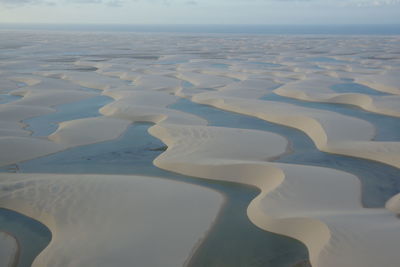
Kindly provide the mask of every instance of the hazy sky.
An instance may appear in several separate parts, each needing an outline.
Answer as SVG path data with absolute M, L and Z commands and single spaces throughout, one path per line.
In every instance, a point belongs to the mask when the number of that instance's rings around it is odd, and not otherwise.
M 382 24 L 389 23 L 400 24 L 400 0 L 0 0 L 0 22 L 17 23 L 102 23 L 145 24 Z

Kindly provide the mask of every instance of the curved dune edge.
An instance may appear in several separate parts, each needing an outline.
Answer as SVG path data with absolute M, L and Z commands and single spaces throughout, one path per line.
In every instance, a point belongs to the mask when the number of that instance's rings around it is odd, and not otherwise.
M 5 232 L 0 231 L 0 266 L 16 266 L 16 263 L 19 249 L 18 244 L 16 238 L 9 234 Z
M 139 121 L 157 123 L 167 123 L 187 125 L 206 125 L 207 121 L 197 116 L 187 113 L 166 108 L 169 105 L 177 101 L 178 98 L 165 92 L 153 91 L 155 92 L 131 91 L 107 91 L 104 93 L 117 100 L 106 105 L 98 111 L 105 116 L 132 121 Z
M 386 209 L 387 209 L 399 215 L 400 215 L 400 194 L 397 194 L 387 201 L 386 206 L 385 204 Z
M 273 91 L 278 95 L 295 99 L 313 102 L 321 102 L 354 105 L 360 108 L 371 112 L 391 116 L 400 117 L 400 109 L 398 105 L 393 105 L 392 102 L 400 102 L 400 96 L 396 95 L 390 96 L 374 96 L 358 93 L 336 93 L 328 87 L 337 84 L 337 80 L 309 79 L 311 80 L 302 80 L 288 83 Z
M 211 75 L 197 72 L 187 72 L 183 70 L 181 71 L 180 71 L 177 77 L 182 80 L 187 81 L 188 81 L 196 86 L 200 88 L 215 88 L 225 86 L 228 84 L 232 83 L 232 79 L 220 76 Z
M 249 130 L 243 130 L 241 134 L 236 133 L 237 129 L 225 129 L 221 132 L 215 127 L 200 126 L 196 127 L 188 126 L 182 127 L 175 125 L 157 125 L 150 128 L 150 133 L 164 142 L 168 147 L 167 151 L 154 160 L 154 164 L 160 168 L 190 176 L 241 183 L 258 187 L 262 192 L 249 204 L 248 213 L 250 220 L 262 229 L 296 238 L 304 243 L 309 249 L 311 263 L 315 266 L 397 266 L 397 255 L 396 246 L 400 236 L 398 220 L 392 212 L 382 209 L 364 209 L 360 204 L 361 188 L 359 180 L 353 175 L 332 169 L 298 165 L 269 163 L 263 160 L 261 151 L 266 151 L 264 147 L 275 143 L 274 136 L 265 136 L 264 144 L 258 143 L 258 149 L 253 149 L 247 155 L 237 156 L 241 149 L 235 145 L 245 140 Z M 223 146 L 217 145 L 221 138 L 226 138 Z M 377 257 L 374 252 L 378 250 L 383 253 Z M 210 134 L 198 134 L 207 130 Z M 251 137 L 246 143 L 251 143 Z M 222 147 L 229 147 L 226 151 Z
M 0 198 L 1 206 L 20 212 L 45 224 L 52 231 L 52 239 L 50 243 L 35 260 L 32 266 L 158 266 L 176 267 L 182 266 L 198 241 L 208 230 L 216 217 L 223 202 L 223 196 L 215 191 L 195 185 L 153 177 L 138 176 L 104 175 L 26 174 L 10 174 L 0 173 Z
M 398 69 L 394 69 L 392 70 L 388 70 L 380 74 L 370 75 L 358 77 L 355 78 L 356 82 L 366 85 L 381 91 L 384 92 L 400 95 L 400 87 L 399 89 L 400 80 L 398 72 Z
M 16 101 L 12 104 L 21 105 L 31 106 L 48 107 L 53 107 L 57 105 L 65 104 L 77 101 L 96 96 L 96 94 L 87 92 L 79 91 L 58 90 L 54 91 L 48 90 L 33 90 L 26 88 L 28 89 L 20 90 L 14 90 L 12 93 L 16 95 L 20 95 L 24 97 Z
M 42 139 L 27 137 L 6 136 L 4 137 L 0 137 L 0 147 L 1 151 L 7 151 L 7 153 L 0 153 L 0 166 L 3 166 L 17 163 L 23 161 L 32 159 L 50 154 L 64 150 L 66 147 L 62 145 Z
M 373 141 L 367 142 L 360 141 L 352 143 L 345 142 L 341 143 L 337 143 L 333 146 L 327 146 L 325 149 L 326 152 L 337 154 L 345 155 L 377 161 L 399 168 L 400 168 L 400 142 L 381 142 Z
M 59 124 L 59 128 L 47 138 L 56 143 L 61 144 L 69 148 L 72 147 L 91 144 L 115 139 L 119 137 L 127 128 L 131 123 L 130 121 L 119 119 L 104 117 L 96 117 L 92 118 L 86 118 L 63 122 Z
M 204 93 L 195 96 L 191 99 L 197 103 L 210 105 L 225 110 L 239 113 L 259 118 L 271 122 L 295 128 L 304 132 L 312 139 L 318 149 L 322 151 L 367 159 L 376 161 L 391 165 L 400 169 L 400 142 L 380 142 L 370 141 L 373 137 L 375 133 L 375 129 L 373 125 L 363 120 L 339 114 L 332 112 L 300 107 L 290 104 L 250 99 L 241 99 L 233 97 L 217 97 L 217 93 Z

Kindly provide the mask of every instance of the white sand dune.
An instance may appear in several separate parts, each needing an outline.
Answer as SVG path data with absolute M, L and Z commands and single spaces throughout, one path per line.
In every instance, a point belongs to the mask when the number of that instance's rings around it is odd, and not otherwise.
M 338 154 L 346 155 L 368 159 L 384 163 L 400 168 L 400 142 L 379 142 L 375 141 L 371 142 L 362 141 L 352 142 L 353 143 L 345 142 L 338 142 L 333 146 L 328 147 L 327 152 Z
M 400 117 L 400 108 L 398 104 L 400 100 L 400 96 L 373 96 L 357 93 L 337 93 L 328 87 L 330 87 L 339 82 L 335 79 L 329 79 L 320 77 L 318 78 L 309 79 L 288 83 L 277 89 L 274 92 L 279 95 L 294 98 L 301 100 L 317 102 L 323 102 L 355 105 L 365 110 L 386 115 Z
M 372 266 L 397 266 L 397 246 L 400 236 L 398 219 L 393 213 L 380 209 L 370 210 L 362 208 L 360 201 L 360 183 L 356 177 L 350 174 L 332 169 L 286 164 L 274 164 L 266 162 L 266 157 L 277 156 L 285 150 L 285 142 L 278 136 L 257 131 L 199 126 L 180 127 L 175 125 L 152 126 L 150 133 L 159 138 L 168 145 L 168 149 L 154 161 L 155 166 L 182 174 L 212 179 L 232 181 L 256 186 L 262 190 L 261 194 L 249 205 L 248 214 L 251 220 L 262 229 L 294 237 L 305 243 L 309 249 L 311 263 L 315 266 Z M 245 151 L 237 145 L 244 142 L 251 148 Z M 376 256 L 376 252 L 382 247 L 389 248 Z M 256 140 L 258 134 L 263 142 Z M 219 149 L 222 143 L 226 149 Z
M 25 125 L 21 121 L 34 117 L 56 112 L 51 106 L 72 102 L 86 98 L 95 96 L 96 94 L 79 91 L 59 91 L 41 90 L 37 89 L 33 90 L 25 90 L 18 92 L 24 96 L 21 99 L 9 104 L 2 104 L 0 107 L 0 151 L 10 151 L 7 153 L 0 153 L 0 166 L 12 164 L 31 159 L 53 153 L 76 146 L 89 144 L 114 139 L 121 135 L 125 130 L 131 121 L 103 117 L 97 118 L 88 118 L 66 122 L 62 122 L 56 132 L 51 135 L 48 140 L 41 138 L 31 137 L 30 132 L 24 129 Z
M 12 164 L 31 159 L 64 150 L 66 147 L 62 145 L 46 140 L 37 138 L 28 137 L 6 136 L 2 136 L 0 139 L 0 150 L 4 152 L 0 154 L 0 166 Z M 8 153 L 4 153 L 5 150 Z
M 20 105 L 16 105 L 16 104 L 11 103 L 9 104 L 2 104 L 0 107 L 0 121 L 5 122 L 10 122 L 17 123 L 21 121 L 26 119 L 43 115 L 54 112 L 56 111 L 53 108 L 37 106 Z
M 399 69 L 394 69 L 392 70 L 388 70 L 381 74 L 371 75 L 366 76 L 356 77 L 355 81 L 359 83 L 373 88 L 380 91 L 398 95 L 400 95 L 400 78 L 398 74 L 399 73 Z
M 63 72 L 62 79 L 69 81 L 72 83 L 85 87 L 101 90 L 106 90 L 111 88 L 120 87 L 126 86 L 126 82 L 116 78 L 106 76 L 93 72 L 86 73 L 70 72 Z
M 251 221 L 262 229 L 296 238 L 308 247 L 312 266 L 333 267 L 398 266 L 400 194 L 393 196 L 382 209 L 364 209 L 361 204 L 361 185 L 356 176 L 333 169 L 268 162 L 288 152 L 288 141 L 281 136 L 261 131 L 207 126 L 207 121 L 194 115 L 167 108 L 181 97 L 229 111 L 237 112 L 304 131 L 322 151 L 369 159 L 400 167 L 400 142 L 373 142 L 376 128 L 366 121 L 327 111 L 256 99 L 274 90 L 279 95 L 310 101 L 351 104 L 373 112 L 399 117 L 399 74 L 398 37 L 373 36 L 278 36 L 192 36 L 141 34 L 0 32 L 24 47 L 18 47 L 0 63 L 0 91 L 24 96 L 20 100 L 0 106 L 0 166 L 17 163 L 77 146 L 115 139 L 123 133 L 129 124 L 141 121 L 155 123 L 150 132 L 168 146 L 168 150 L 153 161 L 160 168 L 186 175 L 251 185 L 260 188 L 260 193 L 250 204 L 247 212 Z M 15 210 L 40 221 L 49 227 L 53 235 L 50 245 L 35 259 L 34 266 L 182 266 L 210 227 L 222 203 L 222 197 L 215 192 L 196 186 L 149 177 L 109 175 L 2 174 L 0 178 L 0 202 L 2 207 Z M 58 130 L 47 138 L 30 137 L 21 120 L 56 112 L 54 105 L 74 102 L 94 95 L 88 88 L 102 90 L 102 94 L 112 97 L 115 101 L 99 109 L 104 117 L 88 118 L 61 122 Z M 332 84 L 356 82 L 390 94 L 384 96 L 334 92 L 329 88 Z M 12 241 L 0 241 L 0 254 L 4 246 L 12 258 Z M 186 86 L 184 81 L 190 82 L 194 86 Z
M 173 92 L 177 90 L 180 86 L 180 80 L 178 79 L 173 78 L 160 75 L 141 75 L 136 81 L 135 79 L 135 84 L 140 88 L 146 90 L 158 90 L 171 91 Z
M 17 78 L 14 79 L 29 81 L 32 80 L 28 85 L 17 91 L 26 92 L 24 91 L 31 91 L 39 92 L 41 91 L 56 92 L 60 90 L 65 92 L 70 91 L 82 91 L 82 87 L 78 85 L 65 80 L 61 80 L 62 72 L 59 76 L 49 77 L 46 76 L 47 72 L 39 72 L 34 75 Z
M 58 105 L 64 104 L 81 100 L 87 98 L 96 96 L 96 94 L 87 92 L 79 91 L 72 91 L 62 90 L 64 91 L 58 90 L 57 91 L 51 90 L 32 90 L 26 89 L 24 90 L 20 90 L 11 92 L 15 95 L 19 95 L 24 97 L 19 100 L 13 102 L 13 104 L 20 105 L 47 107 L 52 107 Z
M 386 206 L 386 210 L 387 209 L 399 215 L 400 215 L 400 194 L 397 194 L 387 201 L 385 208 Z
M 278 85 L 278 84 L 270 80 L 254 79 L 249 79 L 243 81 L 232 83 L 226 86 L 219 88 L 217 92 L 213 93 L 213 92 L 207 93 L 210 95 L 216 94 L 217 96 L 232 97 L 236 97 L 246 99 L 256 99 L 261 97 L 273 91 Z
M 16 262 L 18 251 L 19 250 L 17 240 L 12 236 L 11 235 L 4 232 L 0 232 L 0 266 L 9 267 L 14 266 Z
M 228 78 L 219 76 L 204 74 L 196 72 L 182 72 L 184 71 L 180 72 L 179 73 L 177 77 L 180 79 L 188 81 L 193 84 L 197 87 L 202 88 L 216 88 L 224 86 L 229 84 L 233 82 L 233 80 Z
M 119 68 L 118 70 L 113 70 L 113 68 L 111 70 L 108 68 L 104 70 L 101 69 L 96 72 L 98 73 L 102 74 L 100 75 L 108 76 L 116 78 L 123 80 L 128 84 L 133 85 L 133 82 L 138 79 L 141 75 L 141 74 L 136 72 L 130 71 L 126 71 L 126 66 L 124 65 L 125 69 L 124 67 L 121 71 Z M 116 67 L 113 65 L 112 65 L 111 67 Z
M 27 84 L 29 86 L 34 86 L 41 83 L 42 79 L 38 77 L 33 75 L 25 75 L 23 76 L 13 76 L 8 79 L 12 80 L 14 80 L 13 81 Z
M 12 153 L 4 154 L 0 154 L 0 166 L 12 164 L 64 150 L 72 147 L 91 144 L 111 140 L 117 138 L 122 134 L 131 123 L 138 122 L 169 123 L 188 125 L 204 125 L 208 122 L 197 116 L 182 112 L 165 108 L 166 106 L 175 102 L 177 98 L 164 92 L 128 91 L 123 90 L 119 91 L 113 90 L 105 93 L 120 100 L 115 101 L 107 105 L 99 110 L 108 117 L 99 117 L 79 119 L 69 121 L 61 122 L 57 130 L 46 139 L 33 137 L 28 136 L 29 132 L 22 129 L 23 125 L 17 122 L 33 116 L 43 115 L 55 111 L 49 108 L 40 107 L 28 105 L 16 105 L 8 104 L 1 107 L 2 112 L 0 118 L 0 133 L 4 134 L 0 139 L 0 150 L 7 151 L 11 149 Z M 58 93 L 51 93 L 47 96 L 43 99 L 54 100 L 47 103 L 57 102 Z
M 23 129 L 24 125 L 22 123 L 14 121 L 0 121 L 0 136 L 29 136 L 30 134 L 30 132 L 26 130 Z
M 8 76 L 1 73 L 1 70 L 0 72 L 0 93 L 6 93 L 10 91 L 15 90 L 21 87 L 18 82 L 14 81 L 11 80 Z
M 151 127 L 149 131 L 151 134 L 161 139 L 170 149 L 171 154 L 176 154 L 183 157 L 189 162 L 196 162 L 198 154 L 202 155 L 208 151 L 214 151 L 206 160 L 210 163 L 214 161 L 214 157 L 218 160 L 220 152 L 223 155 L 229 155 L 229 160 L 243 159 L 252 160 L 262 158 L 267 161 L 270 158 L 275 157 L 286 152 L 288 141 L 277 134 L 260 131 L 221 127 L 201 126 L 190 126 L 176 125 L 164 123 L 164 124 Z M 246 149 L 239 149 L 241 143 L 246 143 Z M 215 151 L 217 146 L 225 148 L 220 151 Z M 162 161 L 163 155 L 157 158 L 155 162 Z M 178 138 L 182 135 L 189 138 Z
M 261 97 L 273 91 L 279 84 L 271 80 L 259 78 L 251 78 L 247 77 L 241 81 L 232 82 L 225 86 L 217 88 L 214 92 L 209 92 L 210 96 L 214 93 L 219 96 L 219 95 L 223 95 L 227 97 L 232 97 L 247 98 L 256 99 Z M 198 94 L 204 93 L 204 89 L 195 86 L 191 87 L 187 87 L 183 86 L 175 95 L 186 98 L 191 98 Z M 212 76 L 212 71 L 208 73 Z
M 59 128 L 47 138 L 56 143 L 61 144 L 69 148 L 76 146 L 91 144 L 114 139 L 120 136 L 132 122 L 126 120 L 103 117 L 96 117 L 94 118 L 86 118 L 60 123 Z
M 175 96 L 164 92 L 155 91 L 124 89 L 119 89 L 117 90 L 107 90 L 103 92 L 103 94 L 113 98 L 113 99 L 118 100 L 129 101 L 131 105 L 142 105 L 160 107 L 165 107 L 177 101 L 179 99 Z
M 6 134 L 5 136 L 0 136 L 0 151 L 10 151 L 7 153 L 0 153 L 0 166 L 12 164 L 61 151 L 72 147 L 91 144 L 111 140 L 119 137 L 133 121 L 114 118 L 100 117 L 73 120 L 60 123 L 60 127 L 46 139 L 38 137 L 27 136 L 24 132 L 8 128 L 0 131 Z M 17 135 L 10 135 L 15 132 Z
M 189 125 L 203 125 L 207 124 L 207 121 L 197 116 L 183 112 L 166 108 L 168 105 L 177 101 L 177 97 L 171 95 L 164 92 L 147 92 L 133 91 L 129 92 L 123 91 L 118 91 L 110 93 L 106 91 L 105 93 L 119 100 L 117 100 L 107 105 L 100 109 L 100 113 L 106 116 L 133 121 L 131 122 L 137 121 L 159 123 L 169 123 Z M 125 99 L 121 97 L 125 95 Z
M 0 174 L 0 194 L 1 206 L 21 212 L 45 224 L 52 231 L 52 239 L 49 245 L 34 261 L 33 266 L 168 266 L 172 267 L 183 266 L 199 239 L 207 232 L 216 216 L 223 200 L 222 196 L 212 190 L 179 182 L 164 180 L 153 177 L 107 175 L 67 175 L 45 174 Z

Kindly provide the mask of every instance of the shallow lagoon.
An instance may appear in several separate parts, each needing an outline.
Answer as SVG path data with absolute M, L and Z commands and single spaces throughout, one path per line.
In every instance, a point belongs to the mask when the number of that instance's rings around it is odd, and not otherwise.
M 6 94 L 0 94 L 0 104 L 12 103 L 13 102 L 21 98 L 21 96 Z
M 52 235 L 48 228 L 41 223 L 33 219 L 19 213 L 6 209 L 0 208 L 0 222 L 1 230 L 11 234 L 18 240 L 19 246 L 19 255 L 18 262 L 16 266 L 21 267 L 29 267 L 38 254 L 48 245 L 51 240 Z
M 99 95 L 101 96 L 97 96 L 72 103 L 70 103 L 56 106 L 57 111 L 56 112 L 33 118 L 22 121 L 29 126 L 24 129 L 31 131 L 33 136 L 47 136 L 57 130 L 59 122 L 67 121 L 77 119 L 92 117 L 96 117 L 102 115 L 97 111 L 105 105 L 113 101 L 113 99 L 109 97 Z
M 330 87 L 333 90 L 338 93 L 358 93 L 370 95 L 375 96 L 381 96 L 392 95 L 390 94 L 378 91 L 364 85 L 356 83 L 342 83 L 340 84 L 336 84 Z

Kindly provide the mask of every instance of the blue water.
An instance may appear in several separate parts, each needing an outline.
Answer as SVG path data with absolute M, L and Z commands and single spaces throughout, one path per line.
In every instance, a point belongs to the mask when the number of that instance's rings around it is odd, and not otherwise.
M 358 93 L 370 95 L 375 96 L 379 96 L 392 95 L 390 94 L 378 91 L 366 86 L 360 84 L 354 83 L 343 83 L 341 84 L 336 84 L 330 87 L 333 90 L 338 93 Z
M 384 25 L 164 25 L 135 25 L 89 24 L 68 24 L 4 24 L 0 24 L 0 29 L 23 30 L 42 30 L 65 31 L 77 31 L 130 32 L 168 33 L 203 33 L 226 34 L 258 34 L 287 35 L 311 34 L 334 35 L 400 35 L 400 24 Z
M 371 112 L 365 111 L 357 107 L 352 105 L 336 104 L 327 103 L 311 102 L 303 101 L 291 98 L 283 97 L 273 93 L 271 93 L 260 99 L 264 100 L 275 101 L 279 102 L 288 103 L 308 108 L 320 109 L 325 110 L 331 111 L 342 114 L 348 116 L 354 117 L 365 120 L 369 122 L 375 126 L 376 131 L 376 135 L 374 138 L 375 141 L 400 141 L 400 118 L 390 116 L 382 115 Z
M 209 125 L 234 128 L 253 129 L 277 133 L 289 140 L 291 147 L 294 152 L 278 159 L 277 162 L 308 165 L 318 166 L 342 170 L 354 174 L 360 178 L 362 185 L 362 202 L 364 206 L 370 208 L 383 207 L 388 199 L 400 192 L 400 170 L 394 167 L 384 164 L 368 160 L 322 152 L 317 149 L 311 139 L 304 133 L 296 129 L 277 124 L 267 122 L 263 120 L 248 116 L 236 113 L 224 111 L 205 105 L 196 104 L 186 99 L 182 99 L 169 107 L 171 108 L 194 114 L 207 120 Z
M 223 69 L 227 69 L 231 66 L 228 64 L 214 63 L 216 64 L 211 64 L 211 68 L 212 67 Z
M 168 61 L 160 61 L 162 62 L 158 61 L 155 63 L 158 65 L 174 65 L 186 63 L 189 61 L 185 60 L 178 60 L 170 61 L 166 60 Z
M 185 88 L 194 88 L 195 87 L 194 84 L 191 83 L 191 82 L 184 80 L 182 82 L 182 86 Z
M 315 57 L 313 58 L 309 58 L 305 59 L 308 61 L 315 62 L 334 63 L 349 63 L 346 61 L 338 60 L 333 58 L 327 57 Z
M 245 63 L 252 64 L 268 68 L 272 68 L 281 67 L 284 65 L 278 64 L 267 62 L 259 62 L 249 61 Z
M 36 257 L 49 243 L 51 241 L 52 235 L 48 228 L 46 226 L 39 222 L 21 214 L 7 209 L 0 208 L 0 230 L 12 234 L 18 241 L 20 249 L 17 267 L 30 267 L 33 261 Z
M 83 118 L 94 117 L 100 116 L 99 109 L 105 105 L 113 101 L 113 99 L 109 97 L 105 96 L 97 96 L 76 102 L 60 105 L 56 107 L 57 111 L 56 112 L 33 118 L 22 121 L 29 126 L 24 129 L 32 131 L 32 136 L 47 136 L 54 132 L 58 127 L 58 122 L 66 121 Z
M 0 94 L 0 104 L 4 104 L 13 102 L 21 98 L 21 96 L 18 96 L 6 94 Z

